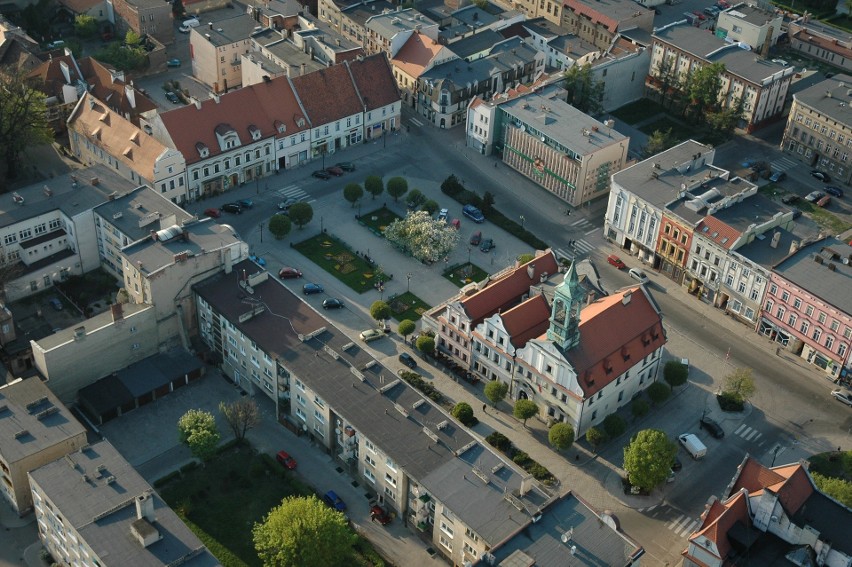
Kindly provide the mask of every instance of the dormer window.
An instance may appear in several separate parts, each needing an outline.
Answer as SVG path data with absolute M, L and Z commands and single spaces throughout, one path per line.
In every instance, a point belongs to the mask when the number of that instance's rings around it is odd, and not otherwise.
M 241 145 L 241 141 L 235 130 L 229 124 L 221 123 L 214 130 L 221 150 L 223 151 L 235 148 Z
M 257 141 L 261 139 L 262 134 L 260 129 L 257 126 L 253 125 L 249 125 L 248 130 L 250 134 L 253 141 Z
M 198 151 L 199 155 L 202 159 L 205 158 L 209 157 L 210 154 L 209 149 L 206 145 L 200 142 L 199 141 L 196 145 L 196 150 Z
M 276 130 L 279 134 L 282 134 L 286 132 L 286 125 L 281 121 L 277 120 L 274 122 L 274 126 Z

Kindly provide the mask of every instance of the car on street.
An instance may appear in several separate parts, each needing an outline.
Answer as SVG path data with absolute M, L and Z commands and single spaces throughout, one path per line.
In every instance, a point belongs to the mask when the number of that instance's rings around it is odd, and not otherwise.
M 331 178 L 331 174 L 324 170 L 317 170 L 311 173 L 312 176 L 319 179 L 327 180 Z
M 49 302 L 52 307 L 57 311 L 62 311 L 63 309 L 63 305 L 61 301 L 56 297 L 54 296 L 49 299 Z
M 825 193 L 821 191 L 814 191 L 805 196 L 805 200 L 812 203 L 815 203 L 825 196 Z
M 844 192 L 839 187 L 831 186 L 825 186 L 825 192 L 835 197 L 841 198 L 844 196 Z
M 649 282 L 649 278 L 647 276 L 642 270 L 635 268 L 631 268 L 628 273 L 630 277 L 642 284 L 646 284 Z
M 221 212 L 219 209 L 215 208 L 209 208 L 204 210 L 204 215 L 211 218 L 217 218 L 221 217 Z
M 476 207 L 468 204 L 463 207 L 463 212 L 464 216 L 468 217 L 476 223 L 483 223 L 485 220 L 485 218 L 481 211 Z
M 250 199 L 242 199 L 237 201 L 237 205 L 238 204 L 242 207 L 248 209 L 253 207 L 253 201 Z
M 279 211 L 288 211 L 291 206 L 299 202 L 296 198 L 289 198 L 284 201 L 278 203 L 277 207 Z
M 285 451 L 281 449 L 276 455 L 276 459 L 281 465 L 290 470 L 294 470 L 297 468 L 297 464 L 296 460 Z
M 226 203 L 219 208 L 223 211 L 234 214 L 242 214 L 242 207 L 237 203 Z
M 292 267 L 284 266 L 279 271 L 279 278 L 284 279 L 294 279 L 302 277 L 302 272 L 296 268 Z
M 185 25 L 180 25 L 182 26 L 179 26 L 178 30 L 182 33 L 188 34 L 191 30 L 191 28 Z
M 781 200 L 783 204 L 793 204 L 799 201 L 800 199 L 801 198 L 797 195 L 789 194 L 785 196 L 781 199 Z
M 770 175 L 769 180 L 772 182 L 780 182 L 786 179 L 787 176 L 785 172 L 775 172 Z
M 612 254 L 607 257 L 607 262 L 613 266 L 620 270 L 626 268 L 626 265 L 624 263 L 617 255 Z
M 725 434 L 720 424 L 708 416 L 703 416 L 700 420 L 699 425 L 701 429 L 706 429 L 714 438 L 719 439 L 724 438 Z
M 679 458 L 675 457 L 674 463 L 672 464 L 671 469 L 672 471 L 677 472 L 681 470 L 682 470 L 682 463 Z
M 361 332 L 359 336 L 362 341 L 366 342 L 370 342 L 382 338 L 385 334 L 382 330 L 376 329 L 368 329 Z
M 441 208 L 439 212 L 437 219 L 438 221 L 442 221 L 446 222 L 448 217 L 448 209 L 444 208 Z
M 802 216 L 802 212 L 800 209 L 796 208 L 793 209 L 793 214 L 792 218 L 793 220 L 797 219 Z
M 322 285 L 315 283 L 306 283 L 303 287 L 303 294 L 306 295 L 319 294 L 324 292 L 324 289 Z
M 332 309 L 339 309 L 345 306 L 342 300 L 335 298 L 330 298 L 323 301 L 322 306 L 325 310 Z
M 167 61 L 167 67 L 173 68 L 180 67 L 181 63 L 180 59 L 176 58 L 172 58 Z
M 706 16 L 703 15 L 700 11 L 696 10 L 695 10 L 691 13 L 694 15 L 700 20 L 702 21 L 706 20 Z
M 481 231 L 476 231 L 471 235 L 470 242 L 469 240 L 470 245 L 477 246 L 481 243 L 482 239 L 482 235 Z
M 413 369 L 417 367 L 417 362 L 408 352 L 404 352 L 399 355 L 399 361 L 409 368 Z
M 825 183 L 831 182 L 831 178 L 826 174 L 820 171 L 816 170 L 812 170 L 810 173 L 813 177 Z
M 353 162 L 341 162 L 334 165 L 337 167 L 343 170 L 343 171 L 350 172 L 355 171 L 356 168 Z
M 830 196 L 826 195 L 825 195 L 816 202 L 816 205 L 823 208 L 828 206 L 830 204 L 831 198 Z
M 483 240 L 480 246 L 480 250 L 487 253 L 488 252 L 495 248 L 496 246 L 491 238 L 486 238 L 488 239 Z
M 334 176 L 338 177 L 344 175 L 344 170 L 341 168 L 336 166 L 332 166 L 325 169 L 326 172 Z
M 171 102 L 176 104 L 180 104 L 181 102 L 180 98 L 173 92 L 169 91 L 168 90 L 165 94 L 165 98 Z
M 390 516 L 387 513 L 383 508 L 377 505 L 372 505 L 370 511 L 371 521 L 380 523 L 382 525 L 387 525 L 391 520 Z
M 841 402 L 851 407 L 852 407 L 852 392 L 840 389 L 836 389 L 831 392 L 832 397 Z
M 333 490 L 329 490 L 323 497 L 323 501 L 328 505 L 336 510 L 341 512 L 345 511 L 347 507 L 345 503 Z

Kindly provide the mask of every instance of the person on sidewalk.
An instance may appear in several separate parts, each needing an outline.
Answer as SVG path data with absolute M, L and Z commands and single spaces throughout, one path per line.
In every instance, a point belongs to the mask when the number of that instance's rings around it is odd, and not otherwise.
M 483 413 L 487 413 L 487 405 L 485 404 L 484 403 L 482 407 Z

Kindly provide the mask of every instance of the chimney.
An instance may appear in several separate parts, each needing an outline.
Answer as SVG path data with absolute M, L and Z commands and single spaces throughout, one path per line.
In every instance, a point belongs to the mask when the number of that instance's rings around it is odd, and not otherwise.
M 213 30 L 213 24 L 214 23 L 210 22 L 208 24 L 210 30 Z
M 70 69 L 68 65 L 65 61 L 60 61 L 60 68 L 66 84 L 71 85 Z
M 98 177 L 92 177 L 90 180 L 90 182 L 92 186 L 96 186 L 99 184 L 99 180 Z
M 780 231 L 777 231 L 773 234 L 772 239 L 770 245 L 773 248 L 777 248 L 781 235 Z
M 623 296 L 621 303 L 624 305 L 628 305 L 630 302 L 632 298 L 632 291 L 627 291 Z
M 125 85 L 125 92 L 126 96 L 131 108 L 136 109 L 135 93 L 135 89 L 130 85 Z
M 790 255 L 794 254 L 798 249 L 799 247 L 799 242 L 795 240 L 791 242 L 789 252 Z
M 528 276 L 530 279 L 534 279 L 535 271 L 535 264 L 531 263 L 527 265 L 527 272 Z
M 146 519 L 152 523 L 156 521 L 156 517 L 154 511 L 154 503 L 151 491 L 147 491 L 136 497 L 136 505 L 137 519 Z
M 192 100 L 197 110 L 201 110 L 201 101 L 198 99 L 193 97 Z
M 302 63 L 301 66 L 301 75 L 305 75 L 306 73 L 306 63 Z
M 157 236 L 157 232 L 151 229 L 150 234 L 152 241 L 156 242 L 158 240 Z
M 111 304 L 110 308 L 113 322 L 117 322 L 123 320 L 123 309 L 121 303 L 114 303 L 116 304 Z

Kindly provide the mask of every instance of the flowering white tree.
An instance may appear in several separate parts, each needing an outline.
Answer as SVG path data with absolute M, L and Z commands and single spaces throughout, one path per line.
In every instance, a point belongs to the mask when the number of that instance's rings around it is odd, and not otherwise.
M 384 235 L 388 241 L 410 252 L 413 257 L 422 261 L 435 262 L 447 256 L 459 242 L 459 231 L 443 221 L 433 219 L 427 211 L 410 212 L 404 219 L 398 219 L 386 227 Z

